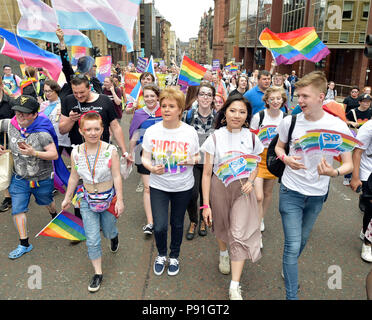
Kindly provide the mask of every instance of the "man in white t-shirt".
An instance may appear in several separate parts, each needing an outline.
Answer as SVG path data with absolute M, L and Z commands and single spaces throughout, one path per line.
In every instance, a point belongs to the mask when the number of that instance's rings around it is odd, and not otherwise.
M 353 191 L 356 191 L 360 186 L 362 191 L 361 201 L 363 202 L 364 206 L 363 228 L 362 230 L 364 241 L 362 246 L 361 257 L 365 262 L 372 262 L 371 241 L 371 235 L 369 234 L 365 235 L 372 218 L 372 190 L 368 181 L 372 179 L 371 175 L 372 169 L 372 120 L 368 120 L 358 131 L 357 139 L 363 143 L 363 146 L 354 149 L 353 158 L 354 168 L 350 185 Z
M 330 178 L 350 173 L 353 168 L 351 152 L 341 153 L 342 165 L 336 169 L 332 168 L 333 156 L 324 154 L 320 152 L 304 152 L 295 147 L 294 141 L 304 136 L 308 130 L 332 130 L 345 134 L 350 134 L 346 124 L 341 120 L 323 111 L 322 107 L 327 87 L 327 80 L 322 72 L 315 71 L 305 76 L 295 84 L 298 97 L 298 102 L 303 112 L 297 115 L 297 119 L 290 143 L 289 155 L 285 154 L 285 146 L 288 141 L 288 133 L 291 122 L 291 117 L 287 117 L 282 120 L 277 129 L 279 137 L 275 150 L 277 156 L 286 164 L 281 181 L 279 199 L 279 210 L 281 215 L 285 238 L 283 258 L 283 271 L 285 280 L 286 294 L 287 299 L 297 299 L 298 283 L 298 259 L 305 246 L 313 226 L 321 210 L 328 193 Z

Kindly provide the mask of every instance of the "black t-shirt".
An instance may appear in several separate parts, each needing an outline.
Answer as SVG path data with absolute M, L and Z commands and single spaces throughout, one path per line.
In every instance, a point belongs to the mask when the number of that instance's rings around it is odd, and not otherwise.
M 101 116 L 103 121 L 104 129 L 103 136 L 102 140 L 109 143 L 109 135 L 110 137 L 109 129 L 110 123 L 117 118 L 117 117 L 113 103 L 108 96 L 100 94 L 97 100 L 93 102 L 85 103 L 81 103 L 80 106 L 81 113 L 84 113 L 88 111 L 93 110 L 97 111 Z M 61 112 L 63 116 L 69 117 L 69 113 L 75 106 L 79 107 L 79 104 L 74 95 L 69 95 L 63 99 L 61 103 Z M 69 136 L 72 144 L 81 144 L 83 141 L 81 136 L 78 130 L 78 122 L 77 120 L 69 133 Z
M 247 90 L 243 93 L 241 93 L 236 89 L 234 90 L 229 93 L 229 97 L 231 97 L 237 94 L 244 95 L 244 94 Z
M 372 109 L 370 108 L 369 108 L 365 111 L 361 111 L 357 108 L 356 107 L 355 112 L 357 118 L 357 122 L 360 124 L 362 124 L 366 122 L 370 119 L 371 119 L 372 113 Z M 349 111 L 346 115 L 346 116 L 349 121 L 354 121 L 355 123 L 355 119 L 352 111 Z
M 358 98 L 355 98 L 355 99 L 350 96 L 349 96 L 345 98 L 343 102 L 346 106 L 346 111 L 345 109 L 346 114 L 352 109 L 359 107 L 359 105 Z

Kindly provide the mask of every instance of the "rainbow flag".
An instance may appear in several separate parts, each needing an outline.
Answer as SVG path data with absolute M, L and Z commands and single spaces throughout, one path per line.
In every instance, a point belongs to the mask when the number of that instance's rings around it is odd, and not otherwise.
M 314 62 L 318 62 L 328 55 L 330 51 L 319 38 L 314 27 L 305 27 L 290 32 L 282 33 L 275 33 L 267 28 L 264 29 L 260 35 L 259 39 L 262 45 L 271 51 L 277 65 L 284 64 L 292 64 L 297 61 L 302 60 L 306 60 Z
M 236 65 L 230 65 L 230 71 L 238 71 L 238 66 Z
M 231 151 L 222 156 L 221 161 L 216 172 L 216 176 L 223 182 L 226 187 L 232 182 L 240 179 L 249 177 L 250 173 L 257 168 L 257 163 L 261 161 L 261 157 L 253 155 L 245 154 L 239 151 Z
M 195 62 L 186 56 L 184 56 L 183 59 L 180 69 L 180 72 L 178 80 L 178 84 L 185 86 L 195 86 L 199 85 L 207 70 L 207 69 L 200 65 Z
M 86 240 L 85 233 L 82 220 L 70 213 L 66 211 L 61 211 L 54 219 L 35 236 L 35 238 L 40 235 L 71 240 L 79 240 L 81 241 Z

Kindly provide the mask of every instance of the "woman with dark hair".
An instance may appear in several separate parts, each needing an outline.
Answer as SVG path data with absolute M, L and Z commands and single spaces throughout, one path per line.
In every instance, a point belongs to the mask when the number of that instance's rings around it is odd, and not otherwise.
M 152 235 L 153 231 L 153 220 L 151 208 L 149 183 L 150 177 L 150 171 L 144 167 L 141 161 L 143 137 L 147 129 L 156 123 L 162 120 L 160 107 L 159 104 L 160 89 L 155 84 L 151 83 L 144 86 L 143 89 L 143 94 L 145 103 L 145 107 L 135 111 L 129 130 L 130 146 L 130 154 L 134 154 L 137 170 L 141 177 L 144 189 L 143 197 L 144 207 L 147 222 L 143 229 L 144 234 Z
M 58 152 L 60 156 L 64 149 L 70 155 L 72 150 L 70 138 L 68 133 L 62 135 L 59 131 L 59 123 L 61 112 L 61 101 L 59 95 L 61 88 L 57 82 L 53 80 L 46 80 L 44 86 L 44 93 L 47 100 L 43 102 L 40 106 L 40 113 L 43 114 L 50 119 L 56 132 L 58 139 Z
M 107 77 L 104 79 L 103 88 L 103 94 L 107 95 L 113 103 L 115 107 L 115 111 L 117 115 L 118 120 L 120 121 L 122 117 L 122 94 L 120 89 L 116 87 L 116 86 L 112 77 Z
M 198 89 L 199 91 L 199 86 L 189 86 L 187 89 L 186 95 L 185 110 L 188 110 L 192 108 L 192 107 L 195 103 L 197 99 Z
M 126 113 L 131 114 L 129 113 L 133 113 L 136 110 L 143 108 L 145 104 L 144 102 L 143 95 L 140 95 L 137 101 L 128 103 L 126 109 Z M 142 89 L 146 84 L 155 83 L 155 78 L 153 74 L 149 72 L 146 72 L 142 73 L 139 79 Z
M 242 300 L 241 291 L 239 283 L 245 260 L 249 259 L 255 262 L 261 257 L 260 248 L 260 220 L 256 197 L 254 190 L 254 182 L 258 171 L 257 167 L 249 173 L 248 178 L 238 178 L 236 172 L 242 169 L 247 173 L 245 159 L 247 155 L 258 156 L 264 148 L 258 137 L 249 130 L 252 110 L 248 101 L 240 95 L 230 97 L 217 115 L 216 130 L 207 139 L 200 149 L 205 155 L 202 181 L 203 197 L 202 207 L 204 222 L 211 227 L 213 222 L 213 231 L 216 236 L 220 252 L 219 263 L 219 269 L 222 274 L 230 274 L 230 258 L 232 277 L 229 290 L 229 296 L 231 300 Z M 234 168 L 233 174 L 229 174 L 228 170 L 221 176 L 221 164 L 228 164 L 229 168 Z
M 198 134 L 199 144 L 201 146 L 207 138 L 214 130 L 214 126 L 216 113 L 214 109 L 214 100 L 216 93 L 215 87 L 208 82 L 201 82 L 201 83 L 197 90 L 197 102 L 196 109 L 191 109 L 183 113 L 182 121 L 183 121 L 195 128 Z M 186 235 L 186 239 L 191 240 L 194 238 L 195 232 L 200 220 L 198 234 L 201 236 L 207 236 L 207 229 L 202 217 L 202 210 L 197 208 L 198 202 L 198 198 L 200 195 L 200 203 L 203 203 L 203 197 L 201 181 L 203 172 L 203 159 L 200 164 L 194 165 L 193 171 L 195 182 L 192 193 L 192 196 L 187 209 L 189 215 L 190 223 L 188 231 Z

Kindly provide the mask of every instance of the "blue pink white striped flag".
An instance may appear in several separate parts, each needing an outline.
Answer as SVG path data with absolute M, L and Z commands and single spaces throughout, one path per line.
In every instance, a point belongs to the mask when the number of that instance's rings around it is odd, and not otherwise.
M 61 28 L 82 30 L 93 29 L 101 30 L 106 36 L 108 40 L 127 46 L 127 52 L 133 51 L 133 29 L 134 23 L 137 17 L 139 6 L 142 0 L 69 0 L 67 6 L 65 0 L 51 0 L 57 15 L 58 21 Z
M 22 15 L 17 26 L 17 31 L 18 35 L 25 37 L 42 40 L 55 43 L 58 43 L 59 41 L 55 33 L 57 28 L 57 18 L 55 10 L 40 0 L 17 0 L 18 2 L 19 9 Z M 64 29 L 64 40 L 67 45 L 72 46 L 92 47 L 92 44 L 88 37 L 79 31 L 78 30 Z
M 16 60 L 27 65 L 35 67 L 45 67 L 50 73 L 53 79 L 57 81 L 60 73 L 62 69 L 62 65 L 60 57 L 52 53 L 42 49 L 37 46 L 32 42 L 28 40 L 14 34 L 4 29 L 0 28 L 0 37 L 4 38 L 4 43 L 2 49 L 1 47 L 0 53 Z

